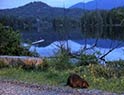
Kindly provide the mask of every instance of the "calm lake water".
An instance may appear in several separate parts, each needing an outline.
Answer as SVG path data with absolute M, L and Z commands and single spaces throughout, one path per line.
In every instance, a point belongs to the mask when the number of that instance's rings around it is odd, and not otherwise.
M 110 39 L 100 39 L 97 41 L 97 47 L 102 47 L 102 48 L 112 48 L 112 47 L 115 47 L 118 46 L 118 49 L 119 47 L 124 47 L 124 41 L 110 40 Z M 80 43 L 80 44 L 85 44 L 86 42 L 87 44 L 92 45 L 96 42 L 96 39 L 86 39 L 86 40 L 74 40 L 76 42 Z M 121 43 L 121 44 L 120 43 Z M 120 45 L 119 44 L 120 44 Z M 119 46 L 118 45 L 119 45 Z
M 21 32 L 22 34 L 22 39 L 24 39 L 32 42 L 37 41 L 42 39 L 46 40 L 42 43 L 41 43 L 38 45 L 36 46 L 43 47 L 47 46 L 54 42 L 58 40 L 62 40 L 60 36 L 60 34 L 56 34 L 56 32 L 54 32 L 44 31 L 39 33 L 32 31 L 24 31 L 26 32 Z M 83 45 L 84 43 L 85 45 L 85 42 L 90 45 L 93 45 L 96 41 L 96 39 L 89 38 L 85 40 L 83 39 L 82 41 L 82 36 L 80 35 L 83 35 L 79 32 L 75 32 L 77 33 L 72 32 L 70 38 L 69 36 L 69 40 L 72 40 Z M 114 47 L 118 45 L 120 42 L 121 41 L 106 39 L 99 39 L 97 42 L 97 47 L 108 48 Z M 122 44 L 117 47 L 123 47 L 124 45 L 124 41 Z
M 107 39 L 99 39 L 97 42 L 97 43 L 96 47 L 105 48 L 109 48 L 107 49 L 115 47 L 117 48 L 124 47 L 124 41 L 120 41 Z M 90 45 L 94 45 L 96 43 L 96 39 L 88 39 L 84 40 L 71 40 L 82 45 L 89 44 Z M 54 42 L 56 41 L 45 41 L 41 43 L 36 45 L 36 46 L 41 47 L 45 47 L 49 45 Z M 69 40 L 70 40 L 70 39 L 69 38 Z

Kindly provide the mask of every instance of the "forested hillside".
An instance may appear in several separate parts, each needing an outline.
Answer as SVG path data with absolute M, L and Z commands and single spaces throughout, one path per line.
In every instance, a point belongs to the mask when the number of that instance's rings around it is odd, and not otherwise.
M 119 39 L 123 39 L 124 31 L 124 8 L 122 7 L 118 7 L 120 8 L 109 10 L 111 11 L 99 10 L 88 12 L 86 12 L 85 15 L 82 16 L 81 21 L 81 26 L 83 33 L 84 31 L 86 35 L 90 37 L 100 37 L 104 38 Z
M 90 37 L 99 37 L 104 38 L 119 39 L 123 39 L 124 29 L 124 8 L 122 7 L 117 8 L 110 10 L 97 10 L 91 11 L 80 9 L 70 9 L 58 8 L 52 7 L 44 3 L 40 2 L 33 2 L 35 3 L 30 3 L 24 6 L 18 8 L 10 9 L 0 10 L 0 23 L 1 23 L 5 26 L 9 26 L 13 28 L 15 30 L 19 30 L 21 33 L 24 40 L 29 40 L 33 41 L 38 40 L 42 38 L 46 39 L 46 41 L 53 41 L 67 39 L 65 38 L 72 39 L 81 39 L 85 36 Z

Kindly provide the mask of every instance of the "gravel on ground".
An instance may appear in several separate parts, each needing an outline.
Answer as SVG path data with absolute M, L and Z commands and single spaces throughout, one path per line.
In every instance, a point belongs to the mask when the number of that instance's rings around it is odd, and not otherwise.
M 12 81 L 0 80 L 0 95 L 118 95 L 117 93 L 103 92 L 105 91 L 98 90 L 92 89 L 94 90 L 84 89 L 74 89 L 67 86 L 52 86 L 44 85 L 32 84 L 21 82 L 16 81 Z

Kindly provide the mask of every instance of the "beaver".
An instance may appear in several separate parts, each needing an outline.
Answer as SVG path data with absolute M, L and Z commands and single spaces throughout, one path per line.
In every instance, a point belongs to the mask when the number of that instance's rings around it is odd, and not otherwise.
M 71 74 L 68 78 L 66 86 L 67 85 L 68 85 L 73 88 L 88 88 L 89 86 L 88 82 L 80 77 L 79 75 L 75 74 Z

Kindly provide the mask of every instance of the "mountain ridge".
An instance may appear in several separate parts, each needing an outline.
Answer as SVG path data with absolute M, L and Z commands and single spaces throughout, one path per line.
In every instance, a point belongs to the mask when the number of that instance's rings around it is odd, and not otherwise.
M 26 5 L 15 8 L 9 9 L 1 9 L 0 12 L 0 16 L 8 15 L 19 17 L 40 17 L 38 16 L 42 17 L 51 16 L 56 16 L 54 17 L 59 16 L 63 16 L 63 15 L 75 17 L 79 17 L 81 16 L 83 12 L 82 9 L 69 9 L 65 8 L 53 7 L 50 6 L 45 3 L 38 1 L 40 2 L 35 2 L 37 1 L 33 2 L 26 4 Z
M 97 9 L 104 10 L 111 10 L 111 9 L 124 6 L 124 0 L 93 0 L 95 1 L 91 1 L 86 3 L 80 2 L 76 4 L 71 6 L 71 7 L 68 8 L 72 9 L 78 8 L 82 9 L 93 10 Z M 113 1 L 114 1 L 114 2 L 113 3 Z

